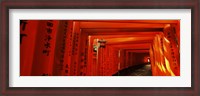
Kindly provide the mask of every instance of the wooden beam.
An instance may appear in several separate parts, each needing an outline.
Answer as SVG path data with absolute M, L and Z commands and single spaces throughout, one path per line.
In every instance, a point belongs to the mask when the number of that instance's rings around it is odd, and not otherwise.
M 100 32 L 92 33 L 88 33 L 88 35 L 93 36 L 98 36 L 96 35 L 100 36 L 113 35 L 113 36 L 116 35 L 124 35 L 137 36 L 145 36 L 150 35 L 148 36 L 158 34 L 161 32 L 117 32 L 119 31 L 113 32 L 108 32 L 104 31 L 106 32 Z
M 128 33 L 126 35 L 126 31 L 124 34 L 117 34 L 119 33 L 113 34 L 102 34 L 104 35 L 99 34 L 91 35 L 92 34 L 88 35 L 95 38 L 105 38 L 103 39 L 110 38 L 122 38 L 135 37 L 153 37 L 157 34 L 159 34 L 157 32 L 153 32 L 149 33 L 143 32 L 142 34 L 142 32 Z
M 86 22 L 112 22 L 125 23 L 146 23 L 159 24 L 161 23 L 162 25 L 162 23 L 167 24 L 175 24 L 180 20 L 75 20 L 73 21 Z
M 108 42 L 107 44 L 112 45 L 119 44 L 123 44 L 121 43 L 126 44 L 137 44 L 148 43 L 152 43 L 154 41 L 152 40 L 141 40 L 139 41 L 134 41 L 120 42 Z
M 122 29 L 116 28 L 112 28 L 110 29 L 106 28 L 102 28 L 88 29 L 83 28 L 82 30 L 81 28 L 81 32 L 86 32 L 91 34 L 95 33 L 93 34 L 98 33 L 102 33 L 100 32 L 106 33 L 104 32 L 108 33 L 123 32 L 162 32 L 163 30 L 163 28 L 128 28 L 124 29 L 120 28 Z
M 137 23 L 115 23 L 101 22 L 80 22 L 80 28 L 165 28 L 163 27 L 167 24 L 151 24 Z
M 149 49 L 130 49 L 126 50 L 127 52 L 138 53 L 149 53 Z
M 111 47 L 113 47 L 123 49 L 149 49 L 151 44 L 152 43 L 143 43 L 141 44 L 121 44 L 111 45 Z
M 108 44 L 119 43 L 125 43 L 129 42 L 129 44 L 136 42 L 142 42 L 140 43 L 147 41 L 151 41 L 151 43 L 154 38 L 153 36 L 149 37 L 132 37 L 118 38 L 111 38 L 103 39 L 107 41 L 106 43 Z

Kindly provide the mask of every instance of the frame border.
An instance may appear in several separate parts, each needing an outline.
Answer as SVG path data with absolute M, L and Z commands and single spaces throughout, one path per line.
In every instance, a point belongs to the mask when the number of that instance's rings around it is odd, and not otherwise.
M 198 81 L 200 81 L 199 70 L 200 68 L 198 64 L 199 62 L 199 40 L 198 36 L 200 36 L 198 33 L 200 30 L 199 26 L 200 20 L 199 21 L 200 11 L 200 5 L 199 7 L 200 1 L 198 0 L 161 0 L 123 0 L 125 1 L 119 0 L 112 0 L 108 1 L 104 0 L 95 0 L 97 1 L 87 0 L 83 1 L 79 0 L 51 0 L 52 1 L 44 0 L 43 1 L 35 0 L 28 1 L 22 0 L 5 0 L 1 2 L 1 17 L 0 15 L 1 21 L 1 43 L 0 47 L 1 53 L 0 63 L 1 69 L 0 74 L 2 82 L 0 83 L 1 93 L 3 95 L 15 95 L 13 94 L 20 95 L 86 95 L 84 96 L 93 95 L 112 95 L 116 96 L 121 95 L 129 95 L 144 96 L 148 95 L 153 96 L 167 96 L 171 95 L 174 96 L 178 95 L 191 96 L 199 96 L 200 94 L 199 88 L 200 84 Z M 23 87 L 17 88 L 9 87 L 9 9 L 192 9 L 192 32 L 191 30 L 192 42 L 191 40 L 192 48 L 191 52 L 192 54 L 192 59 L 191 63 L 192 70 L 191 74 L 192 78 L 192 88 L 184 88 L 176 87 L 172 88 L 168 87 L 128 87 L 124 88 L 118 87 L 67 87 L 52 87 L 46 88 L 48 87 L 39 88 L 27 87 Z

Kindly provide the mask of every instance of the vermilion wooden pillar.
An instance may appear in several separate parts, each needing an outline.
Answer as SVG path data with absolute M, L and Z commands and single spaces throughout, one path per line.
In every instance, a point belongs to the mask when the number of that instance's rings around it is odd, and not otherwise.
M 126 57 L 125 61 L 126 59 L 126 64 L 125 62 L 124 67 L 125 69 L 128 63 L 129 63 L 129 59 L 127 58 L 129 58 L 128 54 L 127 50 L 125 54 L 126 54 L 125 58 Z
M 76 21 L 74 21 L 73 24 L 73 33 L 72 31 L 73 35 L 72 34 L 73 38 L 72 51 L 72 56 L 71 61 L 72 61 L 71 65 L 71 69 L 72 69 L 70 73 L 72 73 L 69 75 L 75 76 L 80 75 L 80 71 L 79 67 L 80 65 L 80 61 L 79 63 L 80 59 L 79 57 L 80 55 L 80 43 L 81 43 L 80 39 L 81 41 L 80 36 L 81 36 L 80 31 L 80 22 Z
M 110 60 L 108 60 L 109 66 L 108 64 L 109 70 L 109 75 L 113 75 L 114 73 L 114 59 L 115 61 L 114 56 L 114 51 L 112 46 L 110 45 L 106 45 L 107 49 L 108 47 L 109 53 L 109 58 L 106 58 Z
M 137 62 L 136 61 L 136 55 L 137 57 L 136 53 L 132 53 L 133 57 L 132 59 L 133 59 L 131 66 L 135 66 Z
M 124 69 L 125 68 L 126 60 L 127 62 L 126 58 L 127 60 L 126 55 L 126 50 L 124 50 L 123 53 L 123 60 L 124 58 L 122 65 L 121 64 L 122 68 L 120 69 Z
M 97 69 L 97 64 L 98 56 L 96 55 L 98 55 L 96 51 L 95 53 L 93 46 L 96 45 L 97 45 L 97 39 L 92 36 L 87 37 L 89 38 L 88 53 L 88 60 L 87 73 L 88 73 L 90 77 L 90 74 L 92 76 L 96 76 L 97 75 L 97 71 L 99 71 L 95 69 Z M 95 42 L 93 41 L 96 40 Z
M 66 41 L 65 39 L 66 43 L 65 41 L 66 48 L 65 46 L 64 62 L 64 69 L 62 73 L 63 75 L 68 76 L 71 74 L 72 68 L 72 63 L 71 65 L 72 61 L 71 63 L 72 56 L 72 52 L 73 38 L 73 32 L 72 34 L 73 30 L 73 21 L 71 20 L 66 22 L 68 22 L 68 25 L 66 31 L 67 31 L 66 34 Z
M 110 53 L 109 51 L 110 57 L 110 71 L 111 69 L 110 74 L 115 74 L 118 70 L 118 49 L 117 51 L 115 47 L 114 49 L 111 45 L 109 49 Z
M 67 32 L 69 27 L 69 23 L 68 21 L 60 20 L 59 22 L 58 31 L 56 35 L 56 40 L 55 38 L 56 43 L 55 46 L 55 50 L 52 50 L 56 53 L 54 53 L 54 57 L 50 59 L 50 62 L 53 62 L 53 76 L 61 76 L 65 75 L 64 72 L 66 65 L 64 61 L 65 58 L 64 58 L 66 50 L 65 48 L 67 47 L 66 44 Z
M 102 75 L 103 71 L 103 48 L 100 47 L 98 50 L 98 57 L 97 68 L 96 69 L 98 73 L 97 72 L 97 76 L 102 76 L 103 74 Z
M 88 63 L 87 64 L 88 60 L 87 62 L 88 54 L 88 34 L 85 32 L 81 32 L 81 38 L 80 42 L 81 40 L 80 47 L 81 45 L 80 50 L 80 54 L 79 58 L 80 62 L 79 60 L 80 64 L 79 68 L 80 70 L 80 75 L 83 76 L 88 75 L 87 71 Z
M 36 37 L 36 41 L 33 60 L 32 73 L 31 75 L 35 76 L 48 75 L 52 75 L 53 69 L 53 62 L 51 61 L 54 57 L 54 53 L 56 40 L 56 34 L 58 30 L 58 22 L 60 21 L 52 20 L 43 20 L 39 21 L 38 31 Z
M 33 60 L 33 56 L 35 51 L 34 50 L 36 46 L 35 45 L 36 35 L 38 32 L 38 28 L 39 24 L 38 26 L 39 21 L 37 20 L 20 20 L 20 76 L 29 76 L 31 75 Z
M 88 62 L 87 65 L 88 63 L 87 68 L 87 75 L 89 75 L 89 76 L 93 74 L 92 66 L 93 68 L 92 64 L 93 66 L 93 57 L 94 59 L 93 50 L 93 39 L 94 41 L 93 37 L 89 36 L 88 37 L 88 55 L 87 59 L 88 57 L 87 62 Z
M 177 37 L 174 26 L 172 26 L 169 24 L 170 25 L 166 25 L 164 29 L 164 32 L 157 35 L 156 36 L 153 43 L 152 49 L 150 51 L 151 58 L 152 68 L 153 75 L 158 76 L 162 75 L 169 76 L 167 75 L 174 76 L 180 76 L 180 58 L 179 47 L 178 40 L 176 39 Z
M 104 50 L 104 59 L 105 63 L 104 68 L 104 76 L 109 76 L 109 53 L 110 55 L 109 50 L 109 46 L 107 44 Z
M 179 48 L 178 44 L 179 45 L 176 38 L 177 38 L 176 34 L 175 29 L 174 27 L 169 25 L 170 26 L 166 26 L 164 29 L 164 34 L 166 38 L 166 42 L 167 41 L 171 43 L 165 43 L 166 46 L 168 50 L 166 50 L 166 58 L 167 58 L 170 65 L 170 67 L 173 72 L 176 76 L 178 75 L 179 77 L 180 73 L 180 57 Z
M 156 35 L 154 39 L 152 49 L 153 47 L 153 52 L 156 54 L 153 54 L 154 60 L 155 60 L 155 64 L 152 64 L 152 74 L 156 76 L 157 74 L 157 76 L 161 75 L 162 72 L 158 69 L 160 68 L 162 70 L 160 66 L 160 54 L 159 56 L 160 48 L 158 43 L 158 39 L 159 35 Z
M 153 47 L 151 44 L 149 52 L 150 56 L 151 69 L 153 77 L 155 75 L 153 69 L 154 71 L 155 65 L 155 61 L 153 60 L 155 60 Z
M 135 57 L 133 52 L 131 52 L 131 62 L 129 66 L 130 68 L 134 63 L 134 59 Z
M 120 71 L 122 69 L 124 61 L 124 49 L 120 49 Z

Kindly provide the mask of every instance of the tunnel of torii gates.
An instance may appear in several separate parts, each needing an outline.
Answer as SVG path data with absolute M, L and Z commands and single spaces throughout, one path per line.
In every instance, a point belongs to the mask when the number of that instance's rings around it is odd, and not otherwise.
M 20 23 L 20 76 L 89 76 L 111 76 L 124 69 L 141 64 L 151 64 L 152 76 L 180 76 L 180 20 L 21 20 Z

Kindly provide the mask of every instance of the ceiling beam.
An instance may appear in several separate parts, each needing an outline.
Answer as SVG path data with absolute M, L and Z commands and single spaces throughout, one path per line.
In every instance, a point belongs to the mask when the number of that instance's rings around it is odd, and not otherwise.
M 154 41 L 152 40 L 142 40 L 138 41 L 134 41 L 120 42 L 109 42 L 105 44 L 110 45 L 123 44 L 121 43 L 126 44 L 137 44 L 148 43 L 152 43 Z
M 151 44 L 152 43 L 143 43 L 139 44 L 121 44 L 111 45 L 111 47 L 122 49 L 149 49 Z
M 173 24 L 178 22 L 180 20 L 75 20 L 73 21 L 86 22 L 112 22 L 125 23 L 151 23 L 156 24 L 154 23 L 161 24 L 159 23 L 169 24 Z
M 123 38 L 136 37 L 136 38 L 141 37 L 139 38 L 144 37 L 153 37 L 158 33 L 155 32 L 149 33 L 135 32 L 136 33 L 124 34 L 108 34 L 100 35 L 102 34 L 91 35 L 89 34 L 90 37 L 97 38 L 105 38 L 103 39 L 110 38 Z
M 87 34 L 92 36 L 95 35 L 100 35 L 104 36 L 109 35 L 127 35 L 138 36 L 142 36 L 140 35 L 144 36 L 148 35 L 152 35 L 155 36 L 153 35 L 161 33 L 159 32 L 145 32 L 147 31 L 139 32 L 125 32 L 127 31 L 123 32 L 116 31 L 114 32 L 110 32 L 104 31 L 106 32 L 97 32 L 89 33 Z
M 107 41 L 106 43 L 108 44 L 117 43 L 127 43 L 127 42 L 131 43 L 138 42 L 142 42 L 140 43 L 147 41 L 151 41 L 155 38 L 153 37 L 128 37 L 124 38 L 111 38 L 103 39 Z
M 80 22 L 80 28 L 165 28 L 163 27 L 167 24 L 151 24 L 137 23 L 112 23 L 108 22 L 110 23 L 106 22 Z
M 146 52 L 144 53 L 149 52 L 149 49 L 128 49 L 125 51 L 130 52 L 136 53 L 139 52 Z
M 81 32 L 86 32 L 91 34 L 94 33 L 102 33 L 100 32 L 106 33 L 104 32 L 108 33 L 109 31 L 109 33 L 122 32 L 132 32 L 130 33 L 135 32 L 163 32 L 163 28 L 138 28 L 130 29 L 132 28 L 123 29 L 111 28 L 113 29 L 104 28 L 100 29 L 102 28 L 99 29 L 99 28 L 95 29 L 81 29 Z

